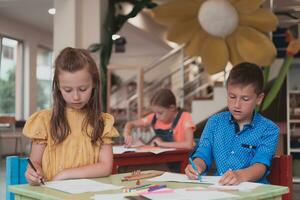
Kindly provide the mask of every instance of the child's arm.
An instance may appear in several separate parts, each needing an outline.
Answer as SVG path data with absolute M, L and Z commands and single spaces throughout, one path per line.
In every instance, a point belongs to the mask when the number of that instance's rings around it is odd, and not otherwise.
M 43 179 L 42 164 L 42 157 L 46 146 L 47 145 L 43 144 L 32 143 L 31 153 L 30 155 L 30 159 L 32 162 L 37 171 L 36 171 L 31 167 L 28 164 L 25 174 L 26 179 L 29 184 L 34 185 L 39 185 L 41 182 L 42 177 Z
M 198 172 L 195 171 L 191 164 L 188 164 L 185 169 L 185 174 L 189 177 L 187 178 L 192 179 L 194 180 L 198 179 L 198 175 L 200 172 L 200 174 L 204 172 L 206 169 L 206 165 L 204 161 L 200 158 L 196 158 L 193 160 L 198 171 Z
M 125 124 L 123 135 L 124 137 L 124 141 L 126 146 L 130 146 L 132 144 L 132 140 L 131 131 L 133 128 L 140 127 L 145 127 L 145 123 L 144 123 L 140 120 L 133 120 L 135 121 L 130 121 Z
M 192 129 L 186 129 L 185 132 L 185 139 L 184 141 L 176 142 L 178 141 L 170 142 L 166 142 L 162 141 L 160 138 L 156 138 L 150 143 L 155 144 L 160 147 L 171 148 L 179 148 L 192 149 L 193 145 L 193 134 L 194 134 Z
M 74 168 L 65 169 L 56 175 L 53 179 L 54 180 L 72 179 L 77 178 L 93 178 L 107 176 L 111 174 L 112 170 L 113 162 L 113 158 L 112 145 L 110 144 L 102 144 L 100 150 L 99 158 L 99 162 L 97 163 L 84 166 L 80 167 Z
M 242 182 L 249 181 L 249 182 L 253 182 L 259 180 L 265 174 L 266 170 L 266 166 L 263 164 L 259 163 L 255 163 L 255 164 L 247 168 L 242 169 L 234 171 L 232 171 L 230 170 L 225 173 L 220 180 L 219 183 L 223 185 L 236 185 Z

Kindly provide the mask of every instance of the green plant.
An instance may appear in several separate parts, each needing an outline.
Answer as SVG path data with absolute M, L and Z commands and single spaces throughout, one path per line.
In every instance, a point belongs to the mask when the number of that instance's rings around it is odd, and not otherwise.
M 15 70 L 9 70 L 8 73 L 8 79 L 6 80 L 1 80 L 0 78 L 0 92 L 1 96 L 0 101 L 0 113 L 10 114 L 15 112 Z
M 102 28 L 103 32 L 103 36 L 101 39 L 102 43 L 91 44 L 88 49 L 92 52 L 99 52 L 100 58 L 100 62 L 101 84 L 101 88 L 102 97 L 101 99 L 103 112 L 106 110 L 106 104 L 107 98 L 106 94 L 107 80 L 107 68 L 111 56 L 113 43 L 112 36 L 118 32 L 129 18 L 133 18 L 144 8 L 149 8 L 149 9 L 153 8 L 157 5 L 150 0 L 109 0 L 108 9 L 104 24 Z M 126 15 L 121 14 L 117 13 L 116 7 L 121 7 L 123 3 L 128 3 L 133 6 L 132 10 Z
M 289 70 L 294 58 L 294 55 L 298 53 L 300 49 L 300 40 L 298 39 L 298 35 L 293 34 L 289 29 L 287 32 L 287 40 L 289 43 L 287 49 L 286 56 L 280 70 L 279 74 L 267 95 L 266 96 L 260 108 L 257 109 L 260 111 L 265 111 L 271 104 L 275 98 L 278 94 L 286 76 Z M 264 71 L 265 80 L 268 80 L 269 72 L 268 66 Z

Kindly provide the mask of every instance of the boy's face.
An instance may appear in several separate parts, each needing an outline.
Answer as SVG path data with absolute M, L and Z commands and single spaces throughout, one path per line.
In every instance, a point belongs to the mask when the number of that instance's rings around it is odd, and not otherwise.
M 228 108 L 234 118 L 239 124 L 242 123 L 250 123 L 252 119 L 252 114 L 256 106 L 256 105 L 260 105 L 263 99 L 264 95 L 262 92 L 260 95 L 256 95 L 253 85 L 251 84 L 245 86 L 240 84 L 235 84 L 233 85 L 228 85 L 227 88 L 227 100 Z
M 153 105 L 152 104 L 151 109 L 155 114 L 157 119 L 164 123 L 171 123 L 173 121 L 174 117 L 174 113 L 176 109 L 175 106 L 171 106 L 168 108 L 167 108 L 160 106 L 156 105 Z

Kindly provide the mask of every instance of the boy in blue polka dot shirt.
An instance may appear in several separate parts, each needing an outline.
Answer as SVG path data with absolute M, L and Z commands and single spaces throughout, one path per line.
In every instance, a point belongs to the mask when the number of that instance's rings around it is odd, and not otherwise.
M 263 74 L 261 70 L 257 65 L 250 63 L 241 63 L 234 67 L 231 71 L 227 80 L 227 101 L 228 111 L 223 112 L 213 115 L 207 122 L 195 151 L 191 157 L 194 162 L 198 172 L 189 164 L 185 170 L 186 175 L 191 179 L 197 179 L 199 174 L 204 173 L 209 169 L 215 160 L 216 170 L 215 175 L 222 176 L 219 183 L 223 185 L 236 185 L 242 182 L 248 181 L 255 182 L 268 183 L 266 177 L 269 173 L 272 158 L 276 151 L 279 135 L 279 128 L 271 121 L 255 111 L 255 107 L 261 104 L 264 97 L 263 88 Z

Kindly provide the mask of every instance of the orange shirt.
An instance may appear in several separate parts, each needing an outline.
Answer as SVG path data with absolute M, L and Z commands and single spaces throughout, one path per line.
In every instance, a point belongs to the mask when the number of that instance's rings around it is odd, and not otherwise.
M 191 129 L 193 132 L 195 129 L 195 125 L 190 114 L 187 112 L 183 112 L 176 126 L 173 131 L 173 136 L 175 141 L 179 142 L 180 141 L 184 141 L 185 139 L 185 131 L 189 129 Z M 172 122 L 167 124 L 164 123 L 157 119 L 154 129 L 170 129 L 172 125 Z M 150 125 L 151 125 L 151 123 L 155 114 L 153 113 L 152 113 L 141 119 L 141 121 L 145 126 Z

